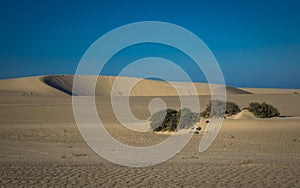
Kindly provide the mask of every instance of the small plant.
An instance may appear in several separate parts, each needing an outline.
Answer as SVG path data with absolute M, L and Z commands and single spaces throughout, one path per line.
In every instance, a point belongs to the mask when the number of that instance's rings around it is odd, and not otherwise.
M 226 105 L 226 109 L 225 114 L 228 115 L 233 115 L 239 113 L 241 111 L 238 105 L 233 102 L 227 102 Z
M 214 100 L 212 101 L 210 101 L 208 105 L 207 105 L 205 110 L 200 114 L 201 116 L 207 118 L 211 116 L 214 117 L 221 117 L 225 115 L 233 115 L 238 113 L 241 111 L 238 105 L 233 102 L 226 102 L 226 105 L 224 101 Z M 212 108 L 213 106 L 213 110 Z
M 274 107 L 271 105 L 264 102 L 263 103 L 253 102 L 251 103 L 250 103 L 248 108 L 250 112 L 252 112 L 256 117 L 261 118 L 269 118 L 276 117 L 280 115 L 279 111 Z
M 159 111 L 153 114 L 150 119 L 150 126 L 152 127 L 153 131 L 174 131 L 178 129 L 188 128 L 194 125 L 199 119 L 199 115 L 200 114 L 191 112 L 191 110 L 186 108 L 184 108 L 178 111 L 174 109 L 168 109 Z
M 199 113 L 194 113 L 190 111 L 192 110 L 185 108 L 183 108 L 183 109 L 179 111 L 180 116 L 181 118 L 179 124 L 179 129 L 184 129 L 189 128 L 195 124 L 195 123 L 199 121 L 200 115 Z

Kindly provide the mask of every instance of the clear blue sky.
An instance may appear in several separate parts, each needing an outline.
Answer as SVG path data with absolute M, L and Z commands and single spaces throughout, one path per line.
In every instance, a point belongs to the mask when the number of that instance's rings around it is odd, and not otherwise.
M 140 21 L 161 21 L 173 23 L 183 27 L 194 33 L 204 41 L 215 55 L 222 69 L 227 85 L 249 87 L 263 87 L 300 88 L 300 1 L 282 0 L 269 0 L 205 1 L 130 0 L 86 1 L 48 1 L 34 0 L 23 1 L 5 0 L 0 2 L 0 79 L 34 75 L 57 74 L 74 74 L 81 57 L 90 45 L 103 34 L 117 27 L 130 23 Z M 179 61 L 185 61 L 184 57 L 179 58 L 180 54 L 162 47 L 153 45 L 149 47 L 141 45 L 120 53 L 111 64 L 103 73 L 108 74 L 116 74 L 119 68 L 126 65 L 129 61 L 142 57 L 140 52 L 147 51 L 142 56 L 152 56 L 158 54 Z M 194 81 L 205 81 L 205 77 L 194 70 L 192 65 L 186 66 Z

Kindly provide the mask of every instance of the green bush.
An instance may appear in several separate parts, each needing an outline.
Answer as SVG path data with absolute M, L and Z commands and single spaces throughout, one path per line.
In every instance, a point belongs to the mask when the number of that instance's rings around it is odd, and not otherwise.
M 206 109 L 200 114 L 202 118 L 203 117 L 207 118 L 211 116 L 214 117 L 221 117 L 225 115 L 232 115 L 236 114 L 241 111 L 238 105 L 233 102 L 226 102 L 226 105 L 224 101 L 214 100 L 213 101 L 209 101 L 209 103 L 206 107 Z M 214 109 L 212 109 L 212 106 L 214 106 Z
M 264 102 L 263 103 L 253 102 L 251 103 L 250 103 L 248 108 L 250 112 L 252 112 L 256 117 L 261 118 L 268 118 L 275 117 L 280 115 L 279 111 L 277 109 L 271 105 Z
M 186 108 L 182 108 L 184 109 L 180 109 L 179 112 L 181 116 L 184 116 L 192 113 L 190 109 Z
M 229 115 L 231 115 L 239 113 L 241 111 L 238 105 L 233 102 L 227 102 L 226 108 L 226 112 L 225 113 Z
M 191 110 L 186 108 L 184 108 L 178 111 L 174 109 L 168 109 L 159 111 L 153 114 L 150 119 L 150 126 L 152 127 L 153 131 L 174 131 L 178 129 L 188 128 L 194 125 L 199 119 L 199 115 L 200 114 L 191 112 Z
M 184 129 L 189 128 L 199 121 L 200 115 L 199 113 L 194 113 L 190 111 L 192 110 L 185 108 L 179 111 L 179 113 L 181 118 L 179 124 L 179 129 Z

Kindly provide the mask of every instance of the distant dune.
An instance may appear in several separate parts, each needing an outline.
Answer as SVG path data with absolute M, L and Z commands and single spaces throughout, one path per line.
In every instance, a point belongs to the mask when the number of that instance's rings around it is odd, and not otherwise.
M 195 82 L 194 85 L 196 92 L 190 89 L 190 86 L 194 83 L 181 82 L 168 82 L 135 78 L 127 77 L 103 76 L 96 77 L 98 76 L 78 75 L 77 77 L 79 85 L 73 90 L 73 95 L 80 96 L 89 96 L 94 94 L 93 87 L 90 80 L 97 79 L 95 90 L 95 96 L 108 96 L 112 93 L 115 95 L 127 95 L 126 91 L 130 91 L 130 96 L 177 96 L 178 92 L 171 86 L 175 84 L 182 95 L 210 95 L 209 85 L 206 83 Z M 1 94 L 41 95 L 72 95 L 72 90 L 74 75 L 50 75 L 48 76 L 40 76 L 19 78 L 3 80 L 0 80 L 0 88 Z M 253 93 L 257 94 L 286 93 L 298 93 L 300 90 L 282 89 L 267 89 L 245 88 L 237 88 L 226 86 L 227 94 L 249 94 Z M 135 86 L 130 90 L 130 85 Z
M 45 95 L 49 96 L 50 95 L 57 96 L 66 95 L 66 94 L 46 84 L 45 84 L 43 76 L 35 76 L 33 77 L 16 78 L 12 79 L 0 80 L 0 91 L 1 95 Z
M 183 95 L 210 95 L 209 85 L 205 83 L 194 83 L 197 92 L 193 92 L 191 88 L 192 83 L 182 82 L 169 82 L 126 77 L 104 76 L 100 76 L 97 80 L 95 95 L 100 96 L 106 96 L 111 94 L 111 90 L 114 95 L 124 95 L 130 86 L 133 85 L 130 95 L 133 96 L 174 96 L 178 95 L 177 91 L 172 87 L 172 84 L 176 85 L 179 91 Z M 57 75 L 53 76 L 44 76 L 44 82 L 51 86 L 71 95 L 74 76 L 72 75 Z M 91 80 L 97 78 L 94 76 L 82 75 L 78 75 L 77 78 L 80 86 L 73 91 L 73 95 L 77 95 L 81 96 L 92 95 L 94 87 L 90 85 Z M 250 92 L 246 91 L 236 88 L 231 87 L 227 87 L 227 94 L 249 94 Z M 112 91 L 113 85 L 114 84 L 116 85 Z
M 257 94 L 283 94 L 292 93 L 296 94 L 300 93 L 300 89 L 285 89 L 269 88 L 239 88 L 241 89 L 245 91 L 246 91 Z

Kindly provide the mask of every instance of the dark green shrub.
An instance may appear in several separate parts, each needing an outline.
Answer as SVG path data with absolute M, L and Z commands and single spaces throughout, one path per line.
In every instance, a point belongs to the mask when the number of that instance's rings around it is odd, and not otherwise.
M 252 112 L 256 117 L 261 118 L 268 118 L 275 117 L 280 115 L 279 111 L 277 109 L 271 105 L 264 102 L 263 103 L 253 102 L 251 103 L 250 103 L 248 108 L 250 112 Z
M 159 111 L 153 114 L 150 119 L 150 125 L 152 129 L 152 130 L 156 131 L 160 131 L 162 128 L 162 126 L 164 122 L 167 112 L 167 110 L 163 110 Z M 168 110 L 170 110 L 169 108 Z
M 199 115 L 200 114 L 191 112 L 191 110 L 186 108 L 184 108 L 178 111 L 174 109 L 170 109 L 162 110 L 153 114 L 150 119 L 150 126 L 152 127 L 153 131 L 174 131 L 177 129 L 188 128 L 194 125 L 199 119 Z
M 228 115 L 233 115 L 239 113 L 241 111 L 238 105 L 233 102 L 227 102 L 226 105 L 226 109 L 225 114 Z
M 202 112 L 201 112 L 200 116 L 202 117 L 206 117 L 206 118 L 210 117 L 210 115 L 214 117 L 218 117 L 222 116 L 223 113 L 224 115 L 225 108 L 224 110 L 225 104 L 223 101 L 216 100 L 212 100 L 214 101 L 209 101 L 209 103 L 210 104 L 206 105 L 206 109 Z M 212 108 L 212 107 L 214 107 L 213 111 Z
M 184 109 L 180 109 L 179 112 L 181 116 L 184 116 L 192 113 L 190 109 L 186 108 L 182 108 Z
M 206 107 L 206 109 L 200 114 L 202 118 L 203 117 L 207 118 L 211 116 L 212 117 L 221 117 L 225 115 L 232 115 L 236 114 L 241 111 L 238 105 L 233 102 L 226 102 L 226 105 L 224 101 L 214 100 L 213 101 L 209 101 L 209 103 Z M 212 106 L 214 107 L 212 110 Z
M 181 119 L 180 120 L 179 125 L 179 129 L 184 129 L 189 128 L 199 121 L 200 115 L 199 113 L 195 113 L 191 112 L 188 108 L 189 112 L 185 111 L 185 112 L 184 114 L 182 110 L 179 111 Z

